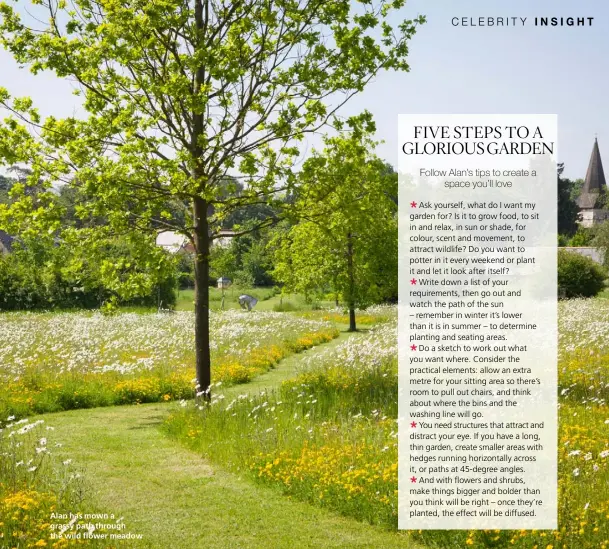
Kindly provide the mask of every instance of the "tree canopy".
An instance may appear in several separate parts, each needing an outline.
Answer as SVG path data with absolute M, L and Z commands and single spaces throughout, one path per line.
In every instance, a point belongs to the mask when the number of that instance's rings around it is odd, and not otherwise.
M 372 154 L 375 144 L 367 134 L 356 131 L 326 139 L 323 152 L 314 151 L 299 174 L 301 185 L 296 205 L 301 217 L 300 222 L 286 232 L 280 234 L 275 253 L 276 259 L 275 275 L 289 290 L 308 293 L 332 289 L 347 305 L 350 315 L 350 330 L 356 330 L 355 309 L 397 295 L 397 205 L 394 199 L 397 186 L 397 174 L 377 157 Z
M 568 236 L 573 236 L 577 230 L 579 217 L 579 207 L 575 201 L 578 194 L 577 185 L 569 179 L 561 177 L 564 168 L 564 164 L 558 164 L 558 171 L 557 179 L 558 191 L 558 203 L 557 207 L 558 217 L 558 234 Z
M 33 72 L 50 71 L 75 83 L 86 115 L 61 119 L 51 116 L 43 120 L 30 99 L 12 97 L 7 89 L 0 88 L 0 104 L 13 115 L 0 124 L 0 164 L 26 164 L 32 171 L 24 183 L 12 190 L 15 199 L 10 205 L 0 204 L 0 227 L 34 233 L 59 231 L 63 214 L 51 188 L 61 182 L 77 188 L 85 198 L 76 211 L 83 219 L 104 218 L 103 230 L 123 234 L 134 230 L 146 233 L 166 229 L 180 232 L 192 240 L 195 250 L 195 327 L 197 377 L 202 393 L 210 386 L 209 321 L 208 298 L 210 242 L 217 236 L 225 218 L 244 207 L 266 204 L 274 209 L 295 184 L 293 169 L 303 138 L 331 124 L 340 129 L 339 110 L 382 70 L 407 70 L 408 42 L 424 17 L 393 24 L 392 12 L 404 6 L 404 0 L 365 1 L 355 5 L 349 0 L 237 0 L 130 0 L 119 2 L 103 0 L 31 0 L 31 17 L 24 19 L 9 2 L 0 1 L 0 42 L 16 61 Z M 226 193 L 226 176 L 238 177 L 242 191 Z M 94 228 L 73 226 L 70 231 L 83 230 L 82 238 L 96 239 Z M 46 191 L 30 196 L 26 189 L 42 183 Z M 257 228 L 277 221 L 271 216 L 258 221 Z

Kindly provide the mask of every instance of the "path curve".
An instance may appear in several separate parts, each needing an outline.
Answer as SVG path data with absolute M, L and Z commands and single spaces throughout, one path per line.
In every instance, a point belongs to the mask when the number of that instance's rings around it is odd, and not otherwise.
M 197 454 L 184 448 L 163 434 L 159 427 L 177 403 L 159 404 L 76 410 L 43 416 L 47 424 L 54 427 L 53 439 L 64 445 L 56 450 L 62 459 L 72 458 L 70 466 L 83 467 L 90 490 L 89 502 L 93 507 L 92 512 L 111 513 L 123 518 L 127 532 L 143 535 L 142 541 L 130 541 L 119 546 L 170 549 L 415 549 L 416 545 L 405 535 L 385 531 L 307 504 L 290 499 L 271 488 L 260 486 L 208 463 Z M 228 389 L 227 393 L 253 391 L 275 386 L 295 371 L 304 353 L 286 359 L 275 369 L 247 385 Z M 318 349 L 337 344 L 347 336 L 341 334 L 339 340 L 311 349 L 306 354 L 316 353 Z

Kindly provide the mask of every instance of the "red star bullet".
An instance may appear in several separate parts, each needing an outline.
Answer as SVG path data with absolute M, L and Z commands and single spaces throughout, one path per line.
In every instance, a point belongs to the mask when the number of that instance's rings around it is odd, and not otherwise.
M 412 428 L 416 428 L 417 424 L 414 420 L 412 423 L 411 421 L 411 426 Z
M 416 208 L 417 206 L 417 202 L 415 201 L 413 201 L 410 203 L 411 207 Z
M 414 476 L 410 478 L 411 482 L 412 483 L 416 483 L 417 480 L 416 477 L 415 478 Z
M 411 345 L 410 347 L 412 351 L 416 351 L 417 347 L 415 344 Z
M 411 285 L 416 285 L 417 281 L 414 277 L 412 280 L 411 278 Z

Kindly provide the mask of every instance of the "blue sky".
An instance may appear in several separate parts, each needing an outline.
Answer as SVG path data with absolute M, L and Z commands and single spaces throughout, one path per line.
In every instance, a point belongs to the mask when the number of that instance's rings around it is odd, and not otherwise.
M 369 108 L 375 115 L 380 136 L 388 142 L 381 150 L 382 156 L 391 161 L 397 156 L 396 116 L 400 113 L 547 113 L 558 114 L 559 132 L 558 155 L 568 177 L 584 177 L 596 132 L 605 164 L 609 170 L 609 2 L 585 0 L 534 0 L 502 0 L 409 0 L 403 11 L 406 15 L 425 14 L 428 22 L 419 29 L 410 46 L 411 73 L 384 74 L 349 108 Z M 532 18 L 536 16 L 569 16 L 594 17 L 593 26 L 582 28 L 542 28 L 533 26 L 498 28 L 465 28 L 452 26 L 451 19 L 456 16 L 463 17 L 496 16 L 519 16 Z
M 429 21 L 420 28 L 410 45 L 410 73 L 384 73 L 362 94 L 350 103 L 345 113 L 358 112 L 365 108 L 373 113 L 377 122 L 378 138 L 385 141 L 378 153 L 392 164 L 397 165 L 397 115 L 404 113 L 557 113 L 559 122 L 559 161 L 564 162 L 566 175 L 573 178 L 584 177 L 595 134 L 598 134 L 600 149 L 609 170 L 609 3 L 598 0 L 510 0 L 410 0 L 394 21 L 424 13 Z M 34 77 L 18 68 L 7 53 L 0 51 L 0 85 L 8 88 L 15 95 L 30 95 L 44 115 L 66 116 L 75 113 L 79 101 L 71 93 L 72 85 L 47 74 Z M 452 17 L 476 17 L 506 17 L 565 16 L 595 17 L 592 27 L 535 27 L 531 24 L 524 27 L 456 27 L 451 24 Z

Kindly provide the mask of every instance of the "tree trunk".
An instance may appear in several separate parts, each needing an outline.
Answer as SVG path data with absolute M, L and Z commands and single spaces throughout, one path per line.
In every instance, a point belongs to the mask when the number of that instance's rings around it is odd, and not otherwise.
M 193 203 L 194 231 L 195 257 L 195 346 L 196 366 L 197 392 L 203 392 L 206 399 L 210 398 L 211 373 L 209 319 L 209 257 L 210 241 L 207 214 L 207 202 L 198 196 Z
M 209 264 L 210 234 L 208 220 L 208 202 L 199 195 L 193 199 L 193 209 L 195 260 L 195 347 L 196 365 L 197 393 L 202 393 L 203 398 L 210 400 L 211 368 L 209 335 Z M 198 110 L 194 110 L 192 114 L 192 132 L 191 153 L 193 164 L 193 175 L 200 193 L 203 194 L 208 183 L 205 179 L 201 162 L 203 152 L 200 139 L 204 134 L 204 114 Z M 195 0 L 194 6 L 195 24 L 198 32 L 202 32 L 204 25 L 204 8 L 202 0 Z M 195 75 L 194 88 L 195 95 L 200 93 L 205 80 L 205 69 L 202 65 L 197 68 Z M 199 47 L 200 36 L 196 39 L 195 50 Z
M 335 307 L 338 308 L 340 304 L 339 301 L 338 280 L 338 275 L 336 274 L 334 275 L 333 276 L 333 285 L 334 289 Z
M 357 330 L 356 327 L 356 323 L 355 310 L 354 306 L 350 306 L 349 311 L 349 332 L 354 332 Z
M 353 247 L 353 237 L 351 233 L 348 233 L 347 238 L 347 265 L 349 285 L 348 297 L 349 317 L 349 332 L 353 332 L 356 331 L 355 302 L 355 282 L 354 269 L 353 254 L 354 256 Z

